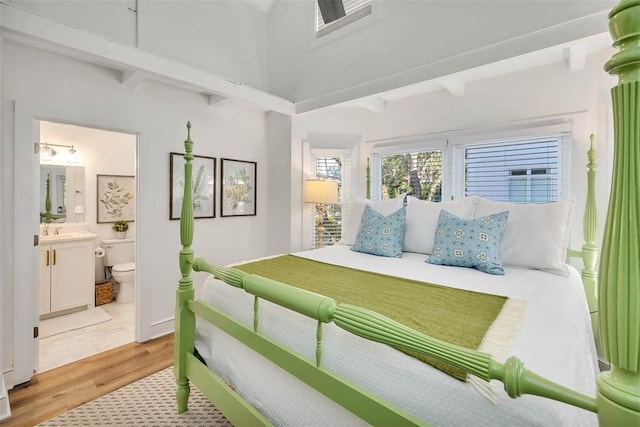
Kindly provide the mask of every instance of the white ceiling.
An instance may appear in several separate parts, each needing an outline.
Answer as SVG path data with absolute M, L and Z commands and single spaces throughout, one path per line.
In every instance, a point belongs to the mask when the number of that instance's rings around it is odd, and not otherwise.
M 276 0 L 242 0 L 248 3 L 264 13 L 268 15 L 272 8 Z
M 575 72 L 581 70 L 586 56 L 612 46 L 611 37 L 608 33 L 602 33 L 593 36 L 529 53 L 449 75 L 445 77 L 426 81 L 347 102 L 339 105 L 351 107 L 363 107 L 375 111 L 382 111 L 386 103 L 392 101 L 438 90 L 447 90 L 454 96 L 463 96 L 466 85 L 473 82 L 544 65 L 556 62 L 564 62 L 569 70 Z
M 209 72 L 128 46 L 45 18 L 33 13 L 4 4 L 0 29 L 5 37 L 122 71 L 122 84 L 133 87 L 148 78 L 209 95 L 208 101 L 211 106 L 223 104 L 219 101 L 245 103 L 266 111 L 276 111 L 288 115 L 306 112 L 335 105 L 361 107 L 374 111 L 384 111 L 385 104 L 395 100 L 438 90 L 448 90 L 454 97 L 463 95 L 468 83 L 554 62 L 565 61 L 569 70 L 579 71 L 587 55 L 611 45 L 610 34 L 604 33 L 458 72 L 441 77 L 421 81 L 391 90 L 385 90 L 381 84 L 369 91 L 363 91 L 357 87 L 349 88 L 335 96 L 331 92 L 323 102 L 293 102 L 269 93 Z M 266 14 L 271 12 L 276 0 L 242 0 Z M 298 2 L 310 2 L 314 0 L 288 0 Z

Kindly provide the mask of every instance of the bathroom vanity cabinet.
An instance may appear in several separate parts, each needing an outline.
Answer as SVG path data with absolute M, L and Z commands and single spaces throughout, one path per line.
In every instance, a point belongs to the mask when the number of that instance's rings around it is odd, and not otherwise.
M 94 304 L 93 292 L 95 272 L 94 235 L 90 233 L 84 233 L 80 235 L 68 236 L 52 236 L 52 238 L 41 237 L 40 252 L 40 288 L 39 292 L 40 300 L 40 318 L 52 317 L 84 309 Z

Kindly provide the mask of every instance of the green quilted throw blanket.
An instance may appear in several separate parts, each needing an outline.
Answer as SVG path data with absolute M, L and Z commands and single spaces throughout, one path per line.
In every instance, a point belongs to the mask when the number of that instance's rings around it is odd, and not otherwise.
M 486 334 L 507 301 L 506 297 L 497 296 L 452 288 L 329 264 L 291 255 L 277 257 L 234 266 L 235 268 L 275 280 L 333 298 L 339 303 L 347 303 L 370 309 L 433 337 L 471 349 L 478 349 Z M 424 355 L 405 352 L 461 380 L 465 380 L 467 376 L 465 371 Z

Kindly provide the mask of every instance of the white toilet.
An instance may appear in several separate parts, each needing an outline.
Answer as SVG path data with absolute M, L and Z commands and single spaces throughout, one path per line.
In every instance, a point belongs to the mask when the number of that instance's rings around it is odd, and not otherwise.
M 117 303 L 127 303 L 135 301 L 135 238 L 126 238 L 124 239 L 107 239 L 102 241 L 102 246 L 105 251 L 105 255 L 103 259 L 105 267 L 111 267 L 111 272 L 112 278 L 118 285 L 118 291 L 116 299 Z

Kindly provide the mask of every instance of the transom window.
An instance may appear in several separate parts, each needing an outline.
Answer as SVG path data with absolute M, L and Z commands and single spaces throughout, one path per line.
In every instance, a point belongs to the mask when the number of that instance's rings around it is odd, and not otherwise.
M 341 28 L 366 16 L 371 15 L 372 11 L 372 0 L 317 0 L 316 5 L 316 30 L 317 38 Z

